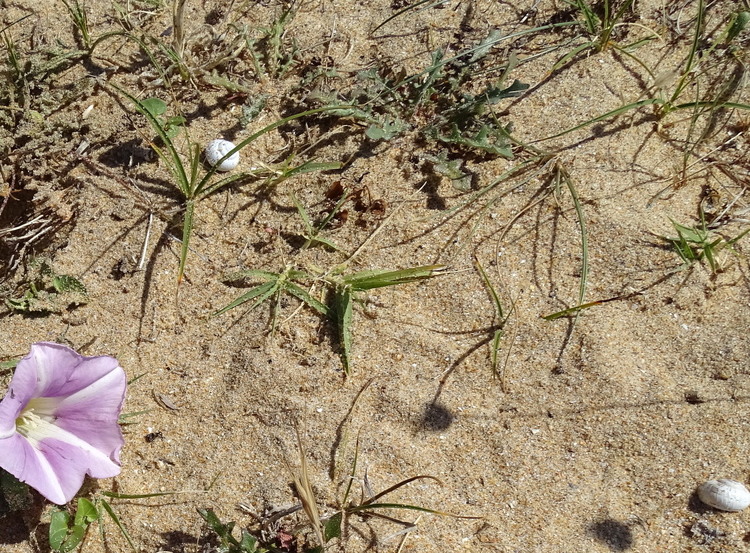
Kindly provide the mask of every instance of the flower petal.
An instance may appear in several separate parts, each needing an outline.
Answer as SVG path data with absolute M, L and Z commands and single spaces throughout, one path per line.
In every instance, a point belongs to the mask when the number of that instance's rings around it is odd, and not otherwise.
M 7 394 L 0 404 L 0 467 L 36 489 L 51 501 L 61 504 L 70 501 L 81 486 L 85 473 L 97 478 L 111 477 L 120 473 L 119 454 L 124 442 L 118 421 L 127 385 L 125 373 L 114 358 L 106 356 L 84 357 L 65 346 L 52 343 L 32 344 L 31 353 L 18 363 Z M 24 421 L 16 430 L 17 419 Z
M 0 456 L 0 467 L 36 489 L 49 500 L 57 504 L 62 505 L 71 499 L 80 488 L 83 480 L 82 474 L 78 482 L 67 481 L 67 486 L 63 489 L 63 484 L 44 455 L 19 434 L 15 434 L 4 440 L 2 446 L 12 453 Z
M 22 401 L 14 390 L 13 381 L 11 381 L 11 385 L 5 397 L 0 404 L 0 440 L 10 437 L 16 432 L 16 420 L 28 401 Z

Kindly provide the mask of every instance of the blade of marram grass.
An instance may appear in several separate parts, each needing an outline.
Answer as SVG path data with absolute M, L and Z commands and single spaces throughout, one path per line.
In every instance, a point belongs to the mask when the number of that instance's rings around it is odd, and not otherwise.
M 613 301 L 623 299 L 622 295 L 617 297 L 609 298 L 602 300 L 598 300 L 589 302 L 562 310 L 543 317 L 544 320 L 551 321 L 577 313 L 577 312 L 594 306 L 599 305 Z
M 626 112 L 649 105 L 656 105 L 665 104 L 664 100 L 656 98 L 651 98 L 642 100 L 625 105 L 601 115 L 588 120 L 580 124 L 545 138 L 534 141 L 531 143 L 545 141 L 560 137 L 588 126 L 607 119 L 618 116 Z
M 675 88 L 672 96 L 667 103 L 667 105 L 673 105 L 686 86 L 689 78 L 693 77 L 693 65 L 696 53 L 700 43 L 702 32 L 704 13 L 704 0 L 699 0 L 697 8 L 695 27 L 695 31 L 684 70 L 678 84 Z
M 403 8 L 399 10 L 387 18 L 373 29 L 370 33 L 370 37 L 381 28 L 394 19 L 406 12 L 413 10 L 421 5 L 431 1 L 432 0 L 418 0 L 418 1 Z M 432 3 L 418 11 L 426 10 L 430 8 L 441 4 L 446 3 L 447 0 L 434 0 Z
M 376 494 L 364 501 L 360 506 L 368 505 L 380 498 L 414 481 L 427 479 L 432 480 L 442 485 L 442 482 L 436 477 L 429 475 L 418 475 L 403 480 Z
M 371 504 L 349 507 L 348 512 L 364 512 L 379 509 L 394 509 L 413 510 L 441 516 L 445 516 L 454 518 L 469 519 L 481 519 L 484 517 L 477 516 L 459 515 L 422 507 L 408 504 L 392 503 L 375 503 Z
M 499 323 L 498 327 L 495 331 L 491 343 L 491 367 L 494 375 L 498 377 L 498 354 L 500 347 L 500 342 L 504 334 L 504 321 L 502 304 L 496 291 L 489 278 L 478 259 L 475 259 L 475 264 L 478 269 L 483 281 L 491 296 Z
M 249 278 L 254 278 L 262 280 L 275 280 L 279 278 L 279 273 L 256 269 L 249 269 L 227 275 L 222 280 L 225 282 L 232 282 Z

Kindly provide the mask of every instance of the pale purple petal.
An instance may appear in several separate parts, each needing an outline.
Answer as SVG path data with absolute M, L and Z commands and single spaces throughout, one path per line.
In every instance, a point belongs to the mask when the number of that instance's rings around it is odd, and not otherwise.
M 117 359 L 108 356 L 84 357 L 68 347 L 60 344 L 45 342 L 32 344 L 30 353 L 19 362 L 11 384 L 17 387 L 16 394 L 21 401 L 27 401 L 33 397 L 54 397 L 67 396 L 86 388 L 110 372 L 115 371 L 118 367 Z
M 62 505 L 71 499 L 80 488 L 82 481 L 82 476 L 80 482 L 71 482 L 66 478 L 61 480 L 53 469 L 46 457 L 29 442 L 19 434 L 15 434 L 9 438 L 3 440 L 0 446 L 3 452 L 0 458 L 0 467 L 17 477 L 21 481 L 26 483 L 33 487 L 52 502 Z
M 28 401 L 21 401 L 15 393 L 12 384 L 5 397 L 0 404 L 0 440 L 7 438 L 15 434 L 16 430 L 15 422 Z
M 126 375 L 115 359 L 107 356 L 85 357 L 65 346 L 51 343 L 32 344 L 31 353 L 18 363 L 5 399 L 0 404 L 0 467 L 35 488 L 52 501 L 60 504 L 70 501 L 81 486 L 85 473 L 101 479 L 119 474 L 119 453 L 124 442 L 118 421 L 126 389 Z

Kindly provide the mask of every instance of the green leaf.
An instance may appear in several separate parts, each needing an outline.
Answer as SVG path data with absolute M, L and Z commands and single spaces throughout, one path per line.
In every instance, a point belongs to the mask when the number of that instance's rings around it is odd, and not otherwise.
M 328 519 L 325 524 L 323 529 L 324 531 L 324 540 L 327 542 L 332 539 L 341 537 L 341 529 L 343 518 L 343 512 L 338 512 Z
M 224 547 L 227 548 L 230 546 L 240 546 L 239 542 L 231 535 L 235 525 L 234 521 L 226 524 L 222 523 L 215 513 L 210 509 L 197 509 L 198 513 L 206 522 L 209 526 L 217 535 L 220 539 Z
M 49 531 L 49 542 L 52 549 L 56 551 L 60 551 L 68 534 L 68 525 L 70 520 L 70 516 L 68 512 L 63 510 L 59 510 L 52 513 L 51 515 Z
M 150 114 L 155 117 L 162 115 L 166 112 L 167 108 L 167 104 L 162 100 L 158 98 L 152 97 L 154 98 L 148 98 L 140 101 L 141 106 Z
M 336 322 L 339 335 L 341 351 L 341 355 L 345 373 L 348 374 L 351 366 L 351 350 L 352 338 L 351 331 L 353 298 L 351 288 L 346 286 L 336 290 L 334 302 L 335 306 Z
M 259 552 L 257 539 L 248 532 L 247 530 L 243 529 L 241 533 L 241 538 L 239 542 L 239 546 L 241 551 L 245 553 L 254 553 Z
M 195 202 L 191 200 L 188 200 L 186 207 L 183 224 L 183 234 L 179 264 L 178 275 L 178 284 L 182 280 L 184 273 L 187 258 L 189 250 L 189 244 L 192 232 L 195 206 Z
M 524 91 L 528 89 L 530 85 L 522 82 L 516 79 L 511 85 L 503 89 L 496 87 L 487 88 L 483 95 L 486 99 L 487 103 L 494 104 L 505 98 L 512 98 L 520 96 Z
M 258 298 L 254 304 L 250 308 L 250 310 L 254 309 L 278 290 L 280 285 L 278 281 L 273 281 L 265 283 L 254 288 L 233 301 L 225 307 L 214 313 L 214 316 L 222 314 L 229 310 L 257 297 Z
M 471 149 L 477 149 L 495 155 L 499 155 L 508 158 L 512 158 L 513 154 L 512 149 L 508 141 L 510 131 L 510 127 L 497 127 L 493 125 L 482 124 L 476 132 L 472 131 L 464 131 L 455 123 L 451 123 L 447 133 L 442 132 L 431 129 L 429 133 L 436 139 L 441 142 L 465 147 Z
M 329 310 L 327 306 L 313 297 L 305 290 L 293 283 L 287 282 L 284 287 L 284 289 L 323 315 L 328 315 Z
M 387 117 L 375 124 L 370 125 L 365 132 L 365 135 L 372 140 L 389 140 L 400 134 L 409 128 L 408 124 L 400 119 L 392 117 Z
M 94 504 L 86 498 L 78 498 L 77 508 L 74 525 L 79 526 L 85 526 L 95 521 L 99 520 L 99 513 Z
M 51 282 L 53 286 L 58 293 L 64 293 L 71 292 L 79 294 L 83 296 L 87 296 L 87 290 L 85 286 L 81 281 L 74 277 L 69 275 L 56 275 Z
M 399 270 L 370 270 L 362 271 L 348 275 L 344 277 L 344 283 L 354 291 L 362 291 L 371 289 L 408 283 L 426 279 L 440 275 L 445 268 L 444 265 L 437 264 L 433 265 L 422 266 Z
M 87 525 L 82 526 L 73 525 L 70 529 L 69 533 L 67 536 L 60 549 L 59 548 L 60 553 L 67 553 L 77 548 L 83 540 L 86 532 Z
M 728 43 L 735 39 L 747 26 L 750 21 L 750 12 L 746 11 L 741 11 L 735 15 L 730 25 L 729 29 L 727 33 L 727 37 L 726 42 Z
M 112 508 L 108 502 L 102 499 L 100 503 L 102 507 L 116 525 L 122 534 L 125 538 L 132 550 L 136 553 L 138 553 L 138 550 L 135 546 L 129 534 Z
M 0 362 L 0 370 L 4 370 L 11 369 L 15 368 L 20 359 L 14 359 L 16 360 L 12 360 Z M 4 488 L 4 486 L 0 484 L 0 488 Z

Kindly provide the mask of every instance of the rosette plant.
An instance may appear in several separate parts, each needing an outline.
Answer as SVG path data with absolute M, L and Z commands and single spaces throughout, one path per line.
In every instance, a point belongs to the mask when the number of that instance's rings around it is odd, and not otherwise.
M 85 474 L 100 479 L 120 474 L 119 454 L 124 442 L 118 421 L 127 386 L 126 375 L 115 358 L 108 356 L 86 357 L 61 344 L 42 342 L 32 344 L 30 353 L 18 362 L 5 397 L 0 404 L 0 467 L 39 492 L 52 502 L 62 505 L 70 501 L 81 488 Z

